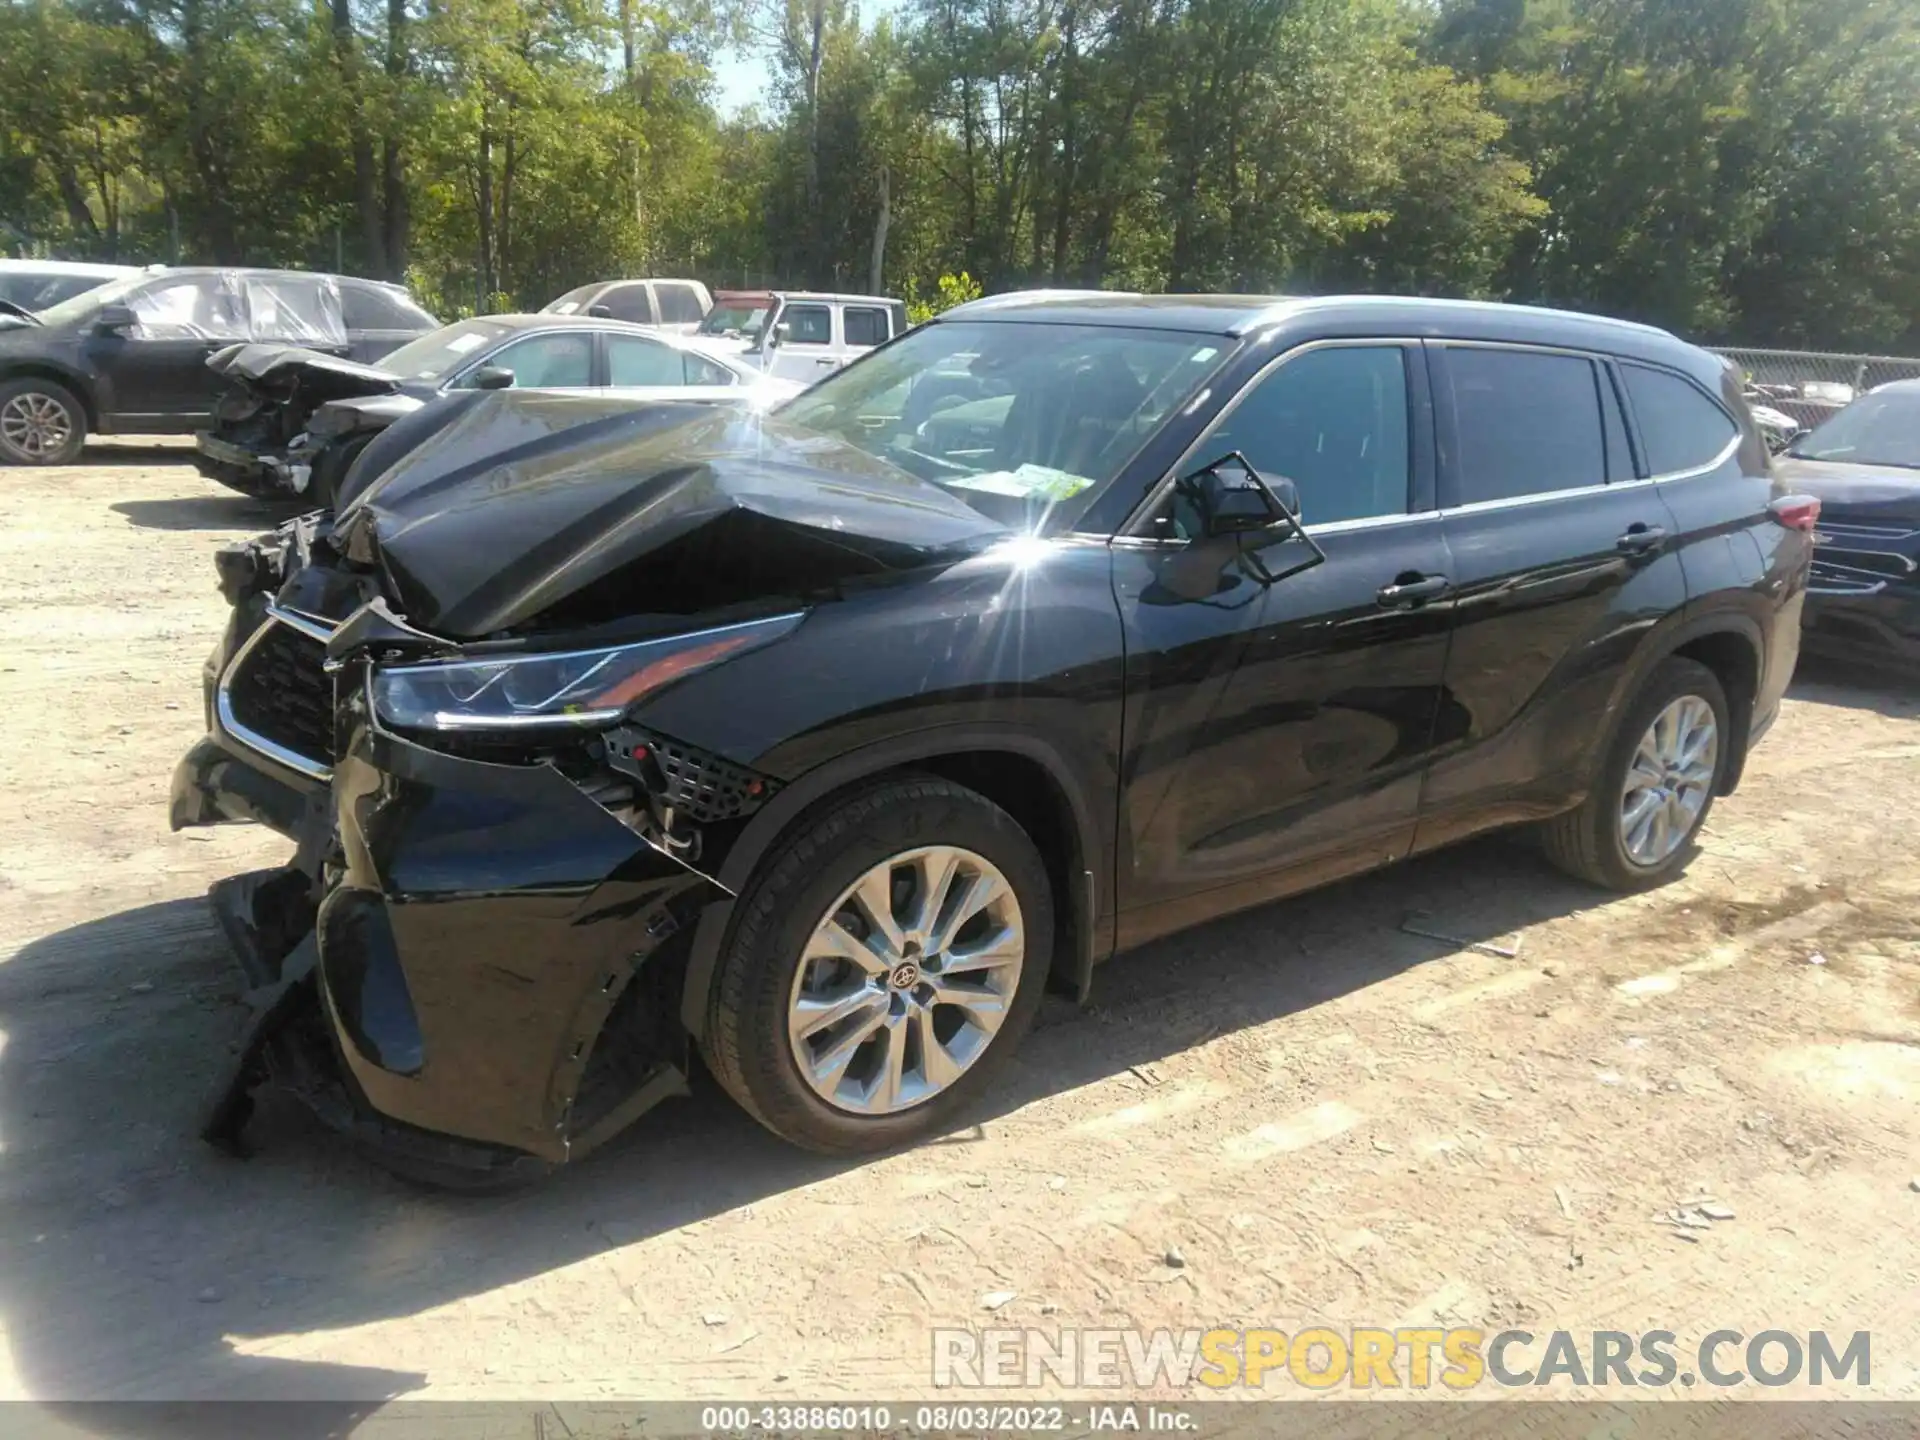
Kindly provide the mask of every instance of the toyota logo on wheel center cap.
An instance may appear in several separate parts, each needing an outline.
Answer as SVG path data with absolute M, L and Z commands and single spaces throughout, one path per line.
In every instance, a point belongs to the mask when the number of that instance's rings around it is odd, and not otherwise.
M 894 989 L 903 990 L 911 988 L 919 983 L 921 976 L 919 967 L 911 962 L 903 962 L 894 968 L 889 977 L 889 983 Z

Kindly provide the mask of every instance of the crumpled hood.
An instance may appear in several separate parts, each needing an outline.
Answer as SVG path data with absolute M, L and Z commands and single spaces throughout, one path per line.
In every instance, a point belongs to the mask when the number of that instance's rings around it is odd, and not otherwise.
M 1791 490 L 1820 498 L 1826 512 L 1868 507 L 1905 518 L 1920 519 L 1920 472 L 1893 466 L 1813 460 L 1783 454 L 1774 459 L 1775 474 Z
M 732 405 L 661 404 L 610 410 L 603 400 L 482 391 L 344 508 L 335 526 L 334 544 L 356 562 L 377 564 L 406 622 L 449 639 L 602 626 L 642 616 L 683 615 L 823 597 L 846 584 L 966 555 L 1008 532 L 943 490 L 844 443 Z
M 227 379 L 268 388 L 297 382 L 311 398 L 327 399 L 395 393 L 402 387 L 403 378 L 391 372 L 338 356 L 293 345 L 261 343 L 238 343 L 212 354 L 207 361 L 208 367 Z

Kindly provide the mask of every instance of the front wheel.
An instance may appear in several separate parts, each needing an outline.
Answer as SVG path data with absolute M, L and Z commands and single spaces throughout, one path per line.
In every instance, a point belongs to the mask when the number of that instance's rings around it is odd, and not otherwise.
M 1729 708 L 1723 687 L 1714 672 L 1695 661 L 1674 657 L 1659 664 L 1624 713 L 1586 800 L 1578 809 L 1547 822 L 1541 832 L 1548 859 L 1570 874 L 1611 890 L 1633 891 L 1651 888 L 1677 875 L 1691 857 L 1693 841 L 1706 820 L 1730 755 Z
M 32 377 L 0 383 L 0 460 L 19 465 L 62 465 L 72 463 L 80 454 L 86 433 L 85 411 L 78 400 L 67 388 L 48 380 Z
M 1045 868 L 1030 839 L 1005 811 L 974 791 L 931 777 L 909 777 L 860 792 L 824 811 L 782 846 L 745 893 L 715 981 L 703 1049 L 710 1068 L 730 1094 L 767 1128 L 796 1145 L 826 1153 L 860 1153 L 888 1148 L 933 1133 L 989 1086 L 1035 1017 L 1053 948 L 1053 904 Z

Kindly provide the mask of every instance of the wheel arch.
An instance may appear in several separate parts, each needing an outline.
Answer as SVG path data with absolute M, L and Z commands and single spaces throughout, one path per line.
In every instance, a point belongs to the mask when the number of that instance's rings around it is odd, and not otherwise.
M 706 906 L 697 922 L 688 955 L 680 1009 L 682 1027 L 696 1040 L 704 1034 L 711 986 L 732 921 L 735 902 L 779 840 L 824 804 L 878 781 L 911 772 L 931 774 L 978 791 L 1006 811 L 1028 832 L 1046 865 L 1062 924 L 1051 966 L 1050 981 L 1084 998 L 1090 983 L 1102 913 L 1103 875 L 1111 875 L 1107 844 L 1100 835 L 1098 806 L 1058 749 L 1048 740 L 1025 732 L 988 727 L 944 727 L 938 730 L 864 747 L 818 767 L 784 788 L 736 839 L 713 874 L 731 897 Z
M 74 395 L 80 403 L 89 434 L 99 434 L 101 430 L 97 400 L 89 383 L 82 375 L 46 360 L 22 360 L 5 366 L 0 372 L 0 385 L 22 379 L 40 379 L 53 382 Z
M 1716 794 L 1730 794 L 1739 785 L 1748 753 L 1752 720 L 1762 676 L 1764 638 L 1760 622 L 1743 610 L 1728 607 L 1681 618 L 1652 637 L 1612 698 L 1607 725 L 1598 728 L 1602 745 L 1612 733 L 1620 715 L 1658 665 L 1672 658 L 1690 659 L 1707 667 L 1720 681 L 1730 709 L 1729 757 Z

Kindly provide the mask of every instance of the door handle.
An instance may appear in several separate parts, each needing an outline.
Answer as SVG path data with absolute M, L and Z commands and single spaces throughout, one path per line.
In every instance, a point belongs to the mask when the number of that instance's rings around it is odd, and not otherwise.
M 1642 554 L 1653 550 L 1664 544 L 1668 537 L 1666 528 L 1636 523 L 1616 539 L 1616 548 L 1626 554 Z
M 833 367 L 839 363 L 835 358 L 822 358 L 815 361 L 816 365 L 824 367 Z
M 1377 603 L 1386 608 L 1409 608 L 1442 595 L 1451 588 L 1450 579 L 1441 575 L 1416 575 L 1401 579 L 1380 588 L 1377 593 Z

